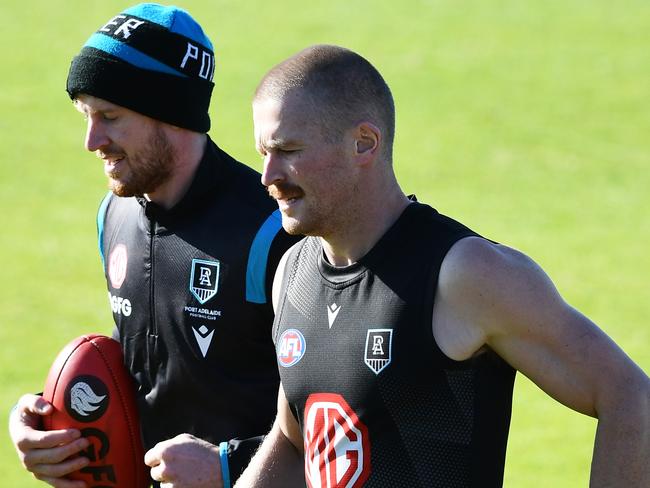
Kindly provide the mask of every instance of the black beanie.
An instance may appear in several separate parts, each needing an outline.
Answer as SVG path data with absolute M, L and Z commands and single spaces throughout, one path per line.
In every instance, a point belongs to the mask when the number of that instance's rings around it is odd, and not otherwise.
M 151 3 L 137 5 L 126 10 L 112 19 L 89 38 L 79 54 L 72 61 L 67 81 L 67 92 L 73 100 L 79 93 L 98 97 L 158 120 L 193 131 L 205 133 L 211 128 L 208 110 L 213 87 L 214 59 L 212 44 L 199 25 L 186 11 L 173 6 L 166 7 Z

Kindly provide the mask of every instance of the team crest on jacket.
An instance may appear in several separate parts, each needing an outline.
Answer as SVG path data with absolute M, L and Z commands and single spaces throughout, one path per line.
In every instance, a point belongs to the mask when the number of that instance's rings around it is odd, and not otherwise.
M 305 476 L 309 488 L 355 488 L 362 487 L 369 477 L 371 470 L 370 440 L 367 428 L 341 395 L 332 393 L 311 393 L 305 405 L 304 418 Z
M 304 336 L 299 330 L 293 329 L 287 329 L 282 334 L 278 342 L 277 349 L 277 355 L 279 364 L 284 367 L 291 367 L 300 361 L 305 353 L 306 343 Z
M 110 252 L 108 263 L 108 273 L 111 286 L 115 289 L 119 289 L 122 285 L 126 276 L 128 259 L 126 246 L 123 244 L 119 244 Z
M 365 364 L 377 375 L 391 363 L 392 335 L 393 329 L 368 329 L 365 348 Z
M 219 261 L 210 261 L 197 259 L 193 259 L 190 280 L 190 291 L 197 299 L 201 304 L 205 303 L 216 295 L 218 290 L 218 286 L 220 267 Z

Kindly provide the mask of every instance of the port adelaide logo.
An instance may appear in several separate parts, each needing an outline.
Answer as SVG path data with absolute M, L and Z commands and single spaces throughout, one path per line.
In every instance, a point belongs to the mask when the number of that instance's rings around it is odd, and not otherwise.
M 390 364 L 391 360 L 392 338 L 393 329 L 368 329 L 365 348 L 365 364 L 377 375 Z
M 109 397 L 108 388 L 98 377 L 90 375 L 82 375 L 74 378 L 67 386 L 65 392 L 65 404 L 67 412 L 71 417 L 80 422 L 87 423 L 94 422 L 103 416 L 107 409 L 109 404 Z
M 192 264 L 189 288 L 191 292 L 201 304 L 205 303 L 216 295 L 218 290 L 218 286 L 220 269 L 220 265 L 219 261 L 210 261 L 197 259 L 193 259 Z

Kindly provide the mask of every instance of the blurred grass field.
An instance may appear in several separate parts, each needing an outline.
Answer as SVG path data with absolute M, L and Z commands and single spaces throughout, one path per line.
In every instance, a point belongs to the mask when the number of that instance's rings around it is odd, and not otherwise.
M 260 170 L 261 163 L 253 148 L 250 98 L 256 84 L 268 68 L 306 45 L 323 42 L 344 45 L 360 52 L 380 69 L 394 92 L 397 108 L 396 168 L 403 188 L 486 236 L 521 249 L 544 267 L 568 301 L 598 323 L 646 372 L 650 371 L 650 194 L 650 3 L 644 0 L 605 1 L 601 0 L 407 0 L 400 2 L 385 0 L 331 0 L 312 6 L 299 1 L 251 2 L 228 0 L 202 1 L 177 1 L 199 20 L 214 43 L 217 57 L 211 135 L 230 153 Z M 21 393 L 40 391 L 48 367 L 61 346 L 84 331 L 111 332 L 111 322 L 95 239 L 95 211 L 106 188 L 100 162 L 82 149 L 84 124 L 63 91 L 69 62 L 90 34 L 131 2 L 93 0 L 60 2 L 3 0 L 0 4 L 0 216 L 0 422 L 6 426 L 8 412 Z M 570 411 L 548 398 L 521 375 L 517 376 L 505 487 L 586 487 L 596 421 Z M 0 433 L 0 487 L 41 486 L 22 471 L 4 427 Z

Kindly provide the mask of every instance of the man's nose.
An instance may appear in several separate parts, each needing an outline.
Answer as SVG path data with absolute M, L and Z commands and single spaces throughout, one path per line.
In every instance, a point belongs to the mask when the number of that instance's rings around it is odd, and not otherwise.
M 284 170 L 281 156 L 276 153 L 271 152 L 267 152 L 264 158 L 264 165 L 261 180 L 262 184 L 267 187 L 273 184 L 284 180 L 285 178 Z
M 85 140 L 85 148 L 89 151 L 94 152 L 110 143 L 110 139 L 107 134 L 104 126 L 100 121 L 93 117 L 89 117 L 87 121 L 87 128 Z

